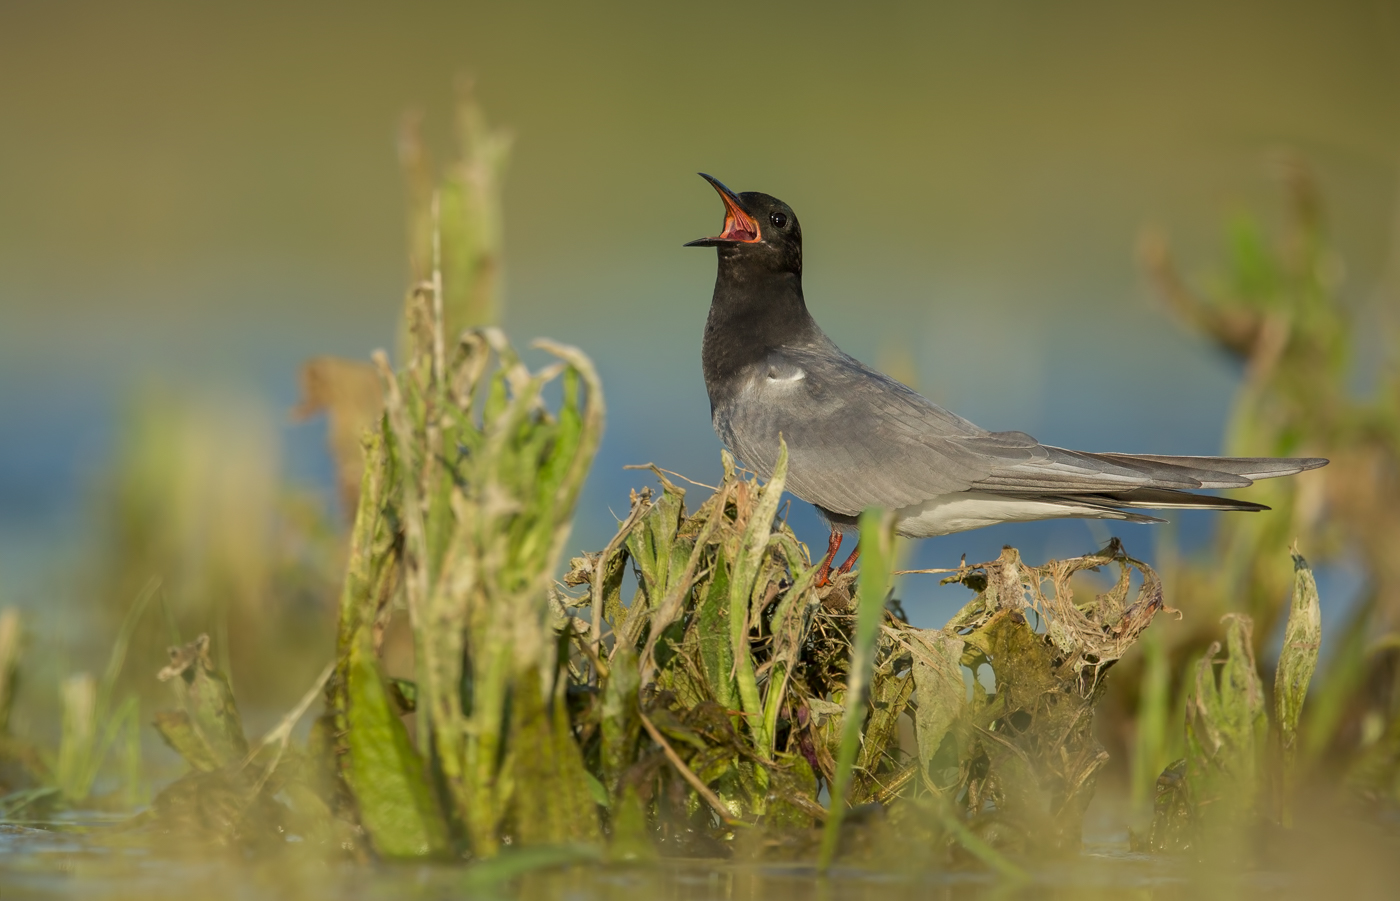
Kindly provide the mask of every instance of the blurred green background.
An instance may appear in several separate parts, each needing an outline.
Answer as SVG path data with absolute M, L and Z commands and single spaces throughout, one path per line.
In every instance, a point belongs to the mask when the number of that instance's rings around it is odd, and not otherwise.
M 405 199 L 394 140 L 401 115 L 419 109 L 437 156 L 447 155 L 454 79 L 468 73 L 490 118 L 516 134 L 505 190 L 505 327 L 520 342 L 540 334 L 581 345 L 597 362 L 609 396 L 609 432 L 581 508 L 574 546 L 601 547 L 641 475 L 620 466 L 649 461 L 703 480 L 718 478 L 718 452 L 699 368 L 699 343 L 713 278 L 714 254 L 679 246 L 718 227 L 722 208 L 695 170 L 788 200 L 805 226 L 807 301 L 821 324 L 850 353 L 885 366 L 979 424 L 1086 449 L 1170 453 L 1215 453 L 1239 374 L 1229 361 L 1177 325 L 1148 289 L 1133 252 L 1145 226 L 1167 230 L 1190 275 L 1214 259 L 1224 218 L 1239 208 L 1282 219 L 1281 193 L 1268 175 L 1270 156 L 1287 148 L 1311 162 L 1328 203 L 1332 240 L 1347 264 L 1342 296 L 1378 326 L 1361 337 L 1360 387 L 1396 320 L 1400 9 L 1394 2 L 1123 3 L 737 4 L 4 3 L 0 23 L 0 601 L 40 608 L 79 592 L 110 477 L 152 396 L 199 412 L 199 448 L 183 452 L 188 522 L 252 596 L 262 591 L 235 544 L 264 527 L 198 511 L 258 510 L 267 484 L 299 485 L 301 504 L 335 506 L 323 423 L 292 424 L 300 362 L 323 352 L 359 357 L 392 344 L 406 278 Z M 1081 521 L 999 528 L 922 543 L 911 562 L 932 565 L 993 558 L 1002 543 L 1017 543 L 1029 559 L 1086 551 L 1103 537 Z M 1114 527 L 1134 552 L 1148 553 L 1154 533 L 1133 525 Z M 802 538 L 820 543 L 824 532 L 804 504 L 792 513 Z M 1346 594 L 1345 577 L 1324 575 L 1323 598 Z M 910 608 L 917 623 L 941 622 L 937 604 Z M 1188 538 L 1210 522 L 1193 513 L 1178 518 Z

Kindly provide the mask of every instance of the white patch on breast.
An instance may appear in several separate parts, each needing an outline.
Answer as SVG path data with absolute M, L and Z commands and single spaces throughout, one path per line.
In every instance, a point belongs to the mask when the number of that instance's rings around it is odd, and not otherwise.
M 760 375 L 756 373 L 745 379 L 740 390 L 742 397 L 761 402 L 770 402 L 772 392 L 788 392 L 796 389 L 806 378 L 806 372 L 796 367 L 780 369 L 770 368 Z
M 757 393 L 761 395 L 767 395 L 770 402 L 775 396 L 782 396 L 799 390 L 804 387 L 803 383 L 806 378 L 806 371 L 796 367 L 784 367 L 782 368 L 769 368 L 765 375 L 754 379 L 753 384 Z
M 897 511 L 896 527 L 900 535 L 913 538 L 933 537 L 1008 522 L 1020 522 L 1069 517 L 1124 519 L 1122 514 L 1104 508 L 1063 503 L 1008 498 L 988 493 L 967 492 L 936 498 L 923 503 L 902 508 Z

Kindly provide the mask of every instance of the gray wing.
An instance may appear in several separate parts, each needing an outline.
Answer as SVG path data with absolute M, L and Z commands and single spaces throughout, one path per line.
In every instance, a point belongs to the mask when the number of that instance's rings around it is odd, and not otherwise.
M 1325 464 L 1325 460 L 1254 459 L 1086 453 L 1043 445 L 1023 432 L 990 432 L 938 406 L 902 384 L 867 367 L 829 344 L 772 351 L 762 365 L 753 367 L 729 402 L 714 408 L 716 429 L 741 460 L 765 477 L 772 473 L 780 433 L 789 448 L 788 490 L 800 498 L 832 512 L 854 516 L 870 505 L 898 509 L 946 495 L 972 490 L 1022 498 L 1076 498 L 1115 507 L 1233 506 L 1240 509 L 1259 509 L 1259 505 L 1188 495 L 1190 490 L 1245 487 L 1255 479 L 1286 475 Z

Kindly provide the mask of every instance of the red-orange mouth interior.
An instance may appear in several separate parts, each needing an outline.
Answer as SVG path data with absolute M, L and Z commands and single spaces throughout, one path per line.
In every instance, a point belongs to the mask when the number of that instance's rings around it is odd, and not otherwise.
M 722 240 L 749 243 L 757 243 L 761 238 L 757 222 L 725 196 L 726 214 L 724 229 L 718 238 Z

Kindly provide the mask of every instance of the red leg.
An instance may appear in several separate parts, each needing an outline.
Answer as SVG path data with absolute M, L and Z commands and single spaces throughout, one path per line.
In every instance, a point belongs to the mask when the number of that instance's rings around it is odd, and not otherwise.
M 828 548 L 816 577 L 815 587 L 823 587 L 830 583 L 829 576 L 834 558 L 839 550 L 843 540 L 843 532 L 833 529 L 829 538 Z
M 858 543 L 845 561 L 838 569 L 838 574 L 847 574 L 860 556 L 861 549 Z

